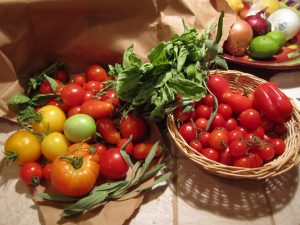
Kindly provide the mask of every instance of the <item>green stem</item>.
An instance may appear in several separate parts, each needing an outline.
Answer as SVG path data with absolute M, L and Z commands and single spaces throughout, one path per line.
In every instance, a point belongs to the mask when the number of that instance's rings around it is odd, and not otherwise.
M 33 176 L 30 181 L 30 185 L 34 187 L 38 186 L 40 183 L 40 178 L 37 176 Z
M 69 160 L 74 168 L 77 169 L 81 168 L 83 163 L 83 157 L 78 157 L 74 156 L 74 157 L 61 156 L 60 159 L 62 159 Z
M 14 151 L 5 151 L 4 153 L 7 159 L 10 160 L 14 161 L 17 160 L 18 156 L 18 154 Z

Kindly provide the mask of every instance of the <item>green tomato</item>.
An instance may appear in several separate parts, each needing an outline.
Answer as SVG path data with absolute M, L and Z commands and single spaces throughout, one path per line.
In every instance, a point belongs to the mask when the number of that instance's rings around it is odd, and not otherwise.
M 75 143 L 81 142 L 91 137 L 96 131 L 96 124 L 94 120 L 91 116 L 84 114 L 75 114 L 67 119 L 64 126 L 64 133 L 68 140 Z

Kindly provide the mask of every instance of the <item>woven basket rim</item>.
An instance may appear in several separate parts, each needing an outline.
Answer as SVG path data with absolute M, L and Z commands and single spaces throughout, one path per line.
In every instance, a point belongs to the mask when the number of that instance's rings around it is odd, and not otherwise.
M 298 164 L 300 160 L 300 115 L 293 104 L 293 111 L 292 118 L 286 125 L 288 129 L 288 134 L 285 140 L 287 147 L 284 153 L 273 160 L 265 164 L 261 167 L 255 168 L 243 168 L 225 165 L 207 158 L 189 146 L 179 133 L 175 123 L 175 120 L 172 114 L 169 114 L 167 118 L 167 127 L 171 136 L 177 147 L 185 156 L 197 164 L 203 169 L 208 172 L 223 177 L 235 179 L 253 179 L 260 180 L 279 175 L 289 170 Z M 236 82 L 240 82 L 248 84 L 248 88 L 253 88 L 259 84 L 267 82 L 267 81 L 248 73 L 235 70 L 210 70 L 211 74 L 217 73 L 228 79 L 235 81 L 229 85 L 236 89 Z

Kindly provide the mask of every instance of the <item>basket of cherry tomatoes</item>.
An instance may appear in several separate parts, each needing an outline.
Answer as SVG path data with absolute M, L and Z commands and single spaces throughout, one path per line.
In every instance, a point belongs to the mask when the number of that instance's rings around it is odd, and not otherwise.
M 300 150 L 300 115 L 286 95 L 279 90 L 274 84 L 247 73 L 231 70 L 227 71 L 212 71 L 207 83 L 208 92 L 201 100 L 194 102 L 192 111 L 186 111 L 180 106 L 167 116 L 167 124 L 170 134 L 178 148 L 183 154 L 209 172 L 224 177 L 236 179 L 255 179 L 260 180 L 279 175 L 289 170 L 299 162 Z

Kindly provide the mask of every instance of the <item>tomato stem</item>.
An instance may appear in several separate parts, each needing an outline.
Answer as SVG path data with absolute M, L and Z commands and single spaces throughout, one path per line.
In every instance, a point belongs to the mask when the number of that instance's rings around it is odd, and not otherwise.
M 4 153 L 7 159 L 10 160 L 14 161 L 18 158 L 18 154 L 16 152 L 12 151 L 5 151 Z
M 74 168 L 77 169 L 81 168 L 83 163 L 83 157 L 78 157 L 74 156 L 74 157 L 61 156 L 60 159 L 64 159 L 69 160 Z
M 40 184 L 40 180 L 38 176 L 33 176 L 30 181 L 30 185 L 34 187 L 38 186 Z

